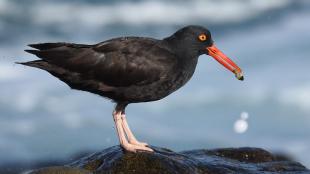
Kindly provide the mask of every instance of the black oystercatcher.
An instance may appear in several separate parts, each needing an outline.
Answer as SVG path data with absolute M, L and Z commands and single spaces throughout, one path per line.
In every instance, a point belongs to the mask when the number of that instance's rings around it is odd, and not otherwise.
M 113 100 L 116 104 L 113 116 L 119 139 L 121 145 L 125 150 L 135 152 L 140 150 L 145 151 L 154 151 L 145 143 L 139 142 L 135 137 L 131 131 L 126 120 L 125 113 L 125 108 L 128 104 L 133 103 L 154 101 L 164 98 L 184 85 L 193 75 L 199 56 L 203 54 L 210 55 L 229 70 L 233 72 L 239 80 L 243 80 L 243 75 L 241 69 L 218 49 L 214 44 L 209 30 L 200 26 L 186 26 L 170 36 L 161 40 L 151 38 L 139 37 L 122 37 L 109 40 L 96 44 L 92 45 L 68 43 L 48 43 L 32 44 L 28 46 L 36 49 L 34 50 L 24 50 L 33 54 L 42 59 L 33 61 L 21 63 L 21 64 L 39 68 L 47 71 L 71 87 L 71 88 L 91 92 Z

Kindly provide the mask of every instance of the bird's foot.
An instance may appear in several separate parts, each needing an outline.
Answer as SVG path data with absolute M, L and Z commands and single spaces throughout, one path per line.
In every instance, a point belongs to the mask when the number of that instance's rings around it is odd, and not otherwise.
M 144 142 L 140 142 L 136 140 L 129 140 L 129 143 L 132 144 L 139 146 L 148 147 L 148 144 Z
M 145 146 L 143 146 L 129 143 L 125 143 L 120 145 L 127 151 L 133 152 L 135 153 L 139 151 L 153 152 L 155 151 L 150 148 Z

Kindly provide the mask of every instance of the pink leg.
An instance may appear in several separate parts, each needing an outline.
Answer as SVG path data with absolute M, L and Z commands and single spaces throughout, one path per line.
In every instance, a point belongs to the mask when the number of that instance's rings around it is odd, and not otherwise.
M 127 136 L 129 143 L 141 146 L 147 146 L 148 144 L 143 142 L 139 142 L 135 137 L 130 129 L 126 119 L 125 113 L 123 112 L 121 116 L 122 120 L 122 125 L 125 132 Z
M 113 116 L 117 132 L 119 138 L 120 144 L 125 150 L 132 152 L 143 151 L 147 151 L 152 152 L 154 151 L 150 148 L 143 146 L 130 143 L 126 138 L 126 137 L 123 126 L 122 122 L 122 110 L 118 111 L 117 108 L 119 107 L 116 107 L 116 109 L 113 113 Z

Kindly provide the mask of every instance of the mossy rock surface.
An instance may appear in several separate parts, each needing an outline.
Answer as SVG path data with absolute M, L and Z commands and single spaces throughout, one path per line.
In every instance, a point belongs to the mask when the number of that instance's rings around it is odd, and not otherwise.
M 47 167 L 39 169 L 34 170 L 29 172 L 26 172 L 26 174 L 92 174 L 94 173 L 86 170 L 85 170 L 77 168 L 73 168 L 68 166 L 57 166 L 53 167 Z
M 74 162 L 63 167 L 67 170 L 70 169 L 78 171 L 82 174 L 86 173 L 103 174 L 262 174 L 260 173 L 269 174 L 281 173 L 286 174 L 310 174 L 309 170 L 299 163 L 282 157 L 280 158 L 260 148 L 231 148 L 208 150 L 195 150 L 179 152 L 174 152 L 168 149 L 151 146 L 155 151 L 154 153 L 140 152 L 136 153 L 124 152 L 122 148 L 118 146 L 114 146 L 104 150 L 82 158 Z M 30 173 L 33 174 L 45 174 L 41 168 L 40 173 Z M 47 174 L 54 174 L 49 170 Z M 56 174 L 68 174 L 70 173 L 58 173 Z M 56 169 L 61 169 L 61 166 Z

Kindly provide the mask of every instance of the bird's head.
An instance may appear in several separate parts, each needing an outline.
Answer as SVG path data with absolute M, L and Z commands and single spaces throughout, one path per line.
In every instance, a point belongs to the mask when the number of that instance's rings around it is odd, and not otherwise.
M 167 40 L 173 44 L 176 48 L 178 52 L 183 55 L 187 54 L 190 56 L 198 57 L 199 55 L 206 54 L 212 57 L 225 67 L 230 71 L 233 72 L 238 80 L 242 80 L 244 79 L 242 70 L 228 57 L 221 51 L 216 47 L 212 38 L 209 30 L 203 27 L 199 26 L 188 26 L 179 30 L 171 36 L 165 39 Z

